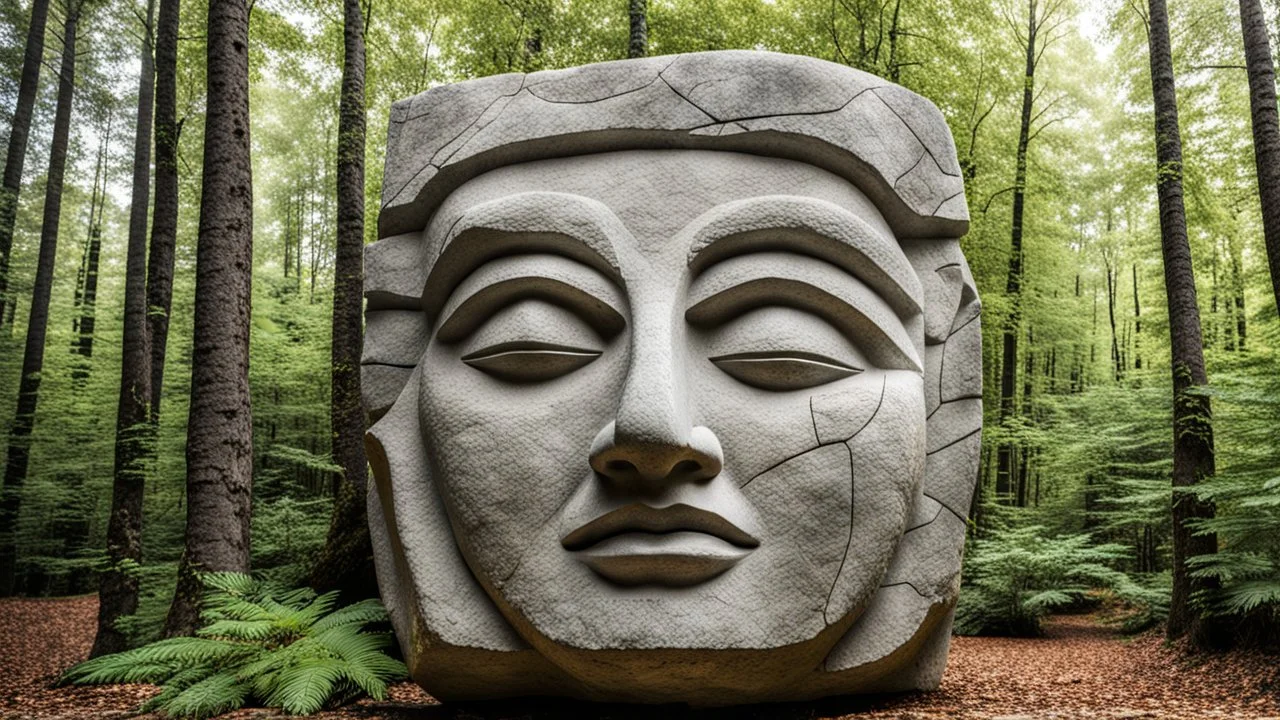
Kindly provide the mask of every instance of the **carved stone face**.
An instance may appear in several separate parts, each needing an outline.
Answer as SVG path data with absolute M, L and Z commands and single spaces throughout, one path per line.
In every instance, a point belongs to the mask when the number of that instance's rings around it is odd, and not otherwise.
M 903 319 L 920 300 L 915 274 L 876 209 L 850 183 L 815 167 L 791 161 L 703 151 L 632 151 L 526 163 L 485 174 L 455 191 L 427 231 L 452 234 L 444 253 L 479 258 L 497 230 L 554 235 L 577 259 L 518 244 L 472 271 L 447 295 L 421 367 L 419 408 L 425 448 L 467 563 L 508 619 L 545 653 L 572 665 L 574 649 L 643 648 L 764 649 L 811 642 L 865 601 L 874 590 L 903 529 L 924 462 L 924 406 L 920 364 L 921 326 Z M 839 262 L 857 252 L 882 263 L 874 270 Z
M 980 422 L 980 345 L 972 283 L 954 238 L 902 240 L 880 207 L 850 180 L 806 161 L 710 149 L 634 149 L 510 163 L 460 182 L 440 198 L 424 229 L 385 240 L 371 262 L 365 391 L 392 376 L 397 398 L 371 432 L 370 457 L 377 478 L 369 508 L 381 587 L 415 678 L 445 700 L 550 693 L 595 699 L 718 704 L 936 686 L 945 658 Z

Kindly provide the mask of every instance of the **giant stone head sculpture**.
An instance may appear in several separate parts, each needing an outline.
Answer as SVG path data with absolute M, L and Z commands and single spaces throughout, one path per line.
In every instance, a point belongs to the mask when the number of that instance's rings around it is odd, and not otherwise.
M 393 106 L 378 241 L 367 251 L 367 336 L 362 370 L 374 482 L 368 508 L 381 590 L 414 678 L 442 700 L 549 694 L 598 700 L 724 704 L 936 687 L 945 664 L 967 514 L 977 469 L 981 418 L 979 303 L 958 240 L 968 226 L 963 184 L 949 130 L 932 103 L 876 77 L 825 61 L 770 53 L 714 52 L 491 77 L 433 89 Z

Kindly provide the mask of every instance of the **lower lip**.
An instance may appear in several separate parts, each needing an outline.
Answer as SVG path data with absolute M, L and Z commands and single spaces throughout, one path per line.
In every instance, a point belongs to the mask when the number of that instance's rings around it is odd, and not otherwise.
M 752 550 L 733 545 L 715 536 L 703 532 L 683 531 L 661 534 L 635 532 L 611 537 L 574 554 L 585 564 L 602 577 L 619 585 L 630 586 L 651 584 L 672 587 L 688 586 L 707 581 L 723 573 L 749 554 Z

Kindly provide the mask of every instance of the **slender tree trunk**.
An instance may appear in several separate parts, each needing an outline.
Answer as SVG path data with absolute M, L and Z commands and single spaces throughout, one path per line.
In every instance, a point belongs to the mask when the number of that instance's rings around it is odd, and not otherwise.
M 330 419 L 333 459 L 342 469 L 334 478 L 335 503 L 325 547 L 311 575 L 310 583 L 318 590 L 342 589 L 345 595 L 369 594 L 373 589 L 372 555 L 365 510 L 367 467 L 363 446 L 365 420 L 360 397 L 360 357 L 362 353 L 362 295 L 363 291 L 365 108 L 364 72 L 365 68 L 364 24 L 360 0 L 344 0 L 344 60 L 337 149 L 337 227 L 333 299 L 331 369 L 331 410 Z
M 33 430 L 42 370 L 61 209 L 64 175 L 68 150 L 75 75 L 75 50 L 80 1 L 72 0 L 68 5 L 64 26 L 64 41 L 50 154 L 37 267 L 27 331 L 16 412 L 10 434 L 0 513 L 0 528 L 6 534 L 0 546 L 0 596 L 13 595 L 17 584 L 16 524 L 20 514 L 21 492 L 27 476 L 31 436 Z
M 248 376 L 253 223 L 248 71 L 248 5 L 246 0 L 210 0 L 207 23 L 207 78 L 208 96 L 204 143 L 201 202 L 197 254 L 192 382 L 187 445 L 187 517 L 184 553 L 180 562 L 178 585 L 166 622 L 165 635 L 190 634 L 199 624 L 199 606 L 203 588 L 200 571 L 249 571 L 249 540 L 252 482 L 252 424 Z
M 1134 339 L 1133 343 L 1134 359 L 1134 368 L 1139 371 L 1142 367 L 1142 361 L 1140 352 L 1141 344 L 1141 315 L 1139 294 L 1138 277 L 1136 263 L 1132 263 L 1132 282 L 1134 301 Z
M 1256 166 L 1266 249 L 1275 302 L 1280 310 L 1280 120 L 1278 116 L 1274 66 L 1262 0 L 1239 0 L 1243 39 L 1250 90 L 1250 103 Z
M 1036 0 L 1028 0 L 1028 33 L 1026 44 L 1024 80 L 1019 139 L 1017 149 L 1012 215 L 1011 248 L 1006 287 L 1010 310 L 1003 328 L 1000 403 L 1000 420 L 1003 426 L 1016 412 L 1015 404 L 1018 346 L 1021 318 L 1021 294 L 1023 267 L 1023 223 L 1027 169 L 1027 155 L 1032 117 L 1037 32 Z M 997 484 L 1010 488 L 1015 486 L 1013 448 L 1012 442 L 1002 441 L 998 450 Z
M 181 127 L 176 116 L 176 74 L 180 0 L 160 0 L 156 31 L 155 134 L 155 195 L 147 274 L 148 327 L 151 358 L 151 421 L 158 424 L 162 393 L 171 306 L 179 202 L 177 153 Z
M 91 199 L 89 227 L 86 248 L 82 285 L 78 293 L 78 308 L 80 313 L 75 323 L 76 337 L 73 341 L 73 350 L 87 360 L 91 358 L 96 328 L 96 295 L 101 248 L 101 218 L 105 203 L 105 191 L 107 180 L 104 165 L 106 151 L 110 136 L 111 120 L 109 116 L 105 132 L 100 144 L 95 173 L 95 190 Z M 87 362 L 73 369 L 72 375 L 74 380 L 83 381 L 89 376 L 89 366 Z
M 628 58 L 639 58 L 646 57 L 648 52 L 647 5 L 647 0 L 629 0 L 629 13 L 630 31 L 628 53 Z
M 1203 501 L 1186 491 L 1214 473 L 1214 451 L 1209 397 L 1193 391 L 1207 384 L 1194 274 L 1186 225 L 1182 183 L 1182 152 L 1165 0 L 1149 0 L 1149 44 L 1155 115 L 1157 167 L 1157 190 L 1160 212 L 1161 244 L 1169 312 L 1174 402 L 1173 407 L 1173 591 L 1167 630 L 1171 639 L 1187 635 L 1196 646 L 1208 646 L 1221 639 L 1210 623 L 1201 617 L 1192 604 L 1192 593 L 1212 587 L 1210 580 L 1190 577 L 1186 561 L 1191 557 L 1216 553 L 1216 535 L 1194 535 L 1187 522 L 1214 517 L 1214 503 Z
M 152 50 L 154 0 L 148 0 L 144 25 L 134 143 L 132 191 L 126 261 L 121 375 L 117 409 L 112 502 L 107 534 L 107 553 L 109 565 L 100 577 L 98 627 L 90 657 L 119 652 L 127 648 L 127 638 L 115 625 L 117 618 L 136 612 L 139 586 L 137 576 L 128 566 L 141 563 L 142 510 L 147 461 L 150 456 L 150 354 L 147 320 L 146 286 L 147 220 L 149 207 L 154 73 Z
M 30 129 L 38 87 L 40 70 L 43 59 L 45 34 L 50 0 L 33 0 L 17 100 L 13 115 L 3 179 L 0 185 L 0 326 L 8 326 L 12 321 L 12 310 L 6 311 L 6 306 L 14 305 L 7 296 L 8 275 L 19 196 Z

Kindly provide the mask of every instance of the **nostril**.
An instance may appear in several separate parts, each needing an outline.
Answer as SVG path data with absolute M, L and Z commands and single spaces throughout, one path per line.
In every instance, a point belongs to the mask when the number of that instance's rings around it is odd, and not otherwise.
M 695 475 L 702 470 L 702 465 L 698 461 L 690 459 L 679 461 L 671 470 L 670 475 L 673 477 L 683 477 Z
M 637 472 L 636 466 L 632 463 L 626 460 L 614 459 L 607 462 L 605 466 L 606 470 L 611 474 L 629 475 Z

